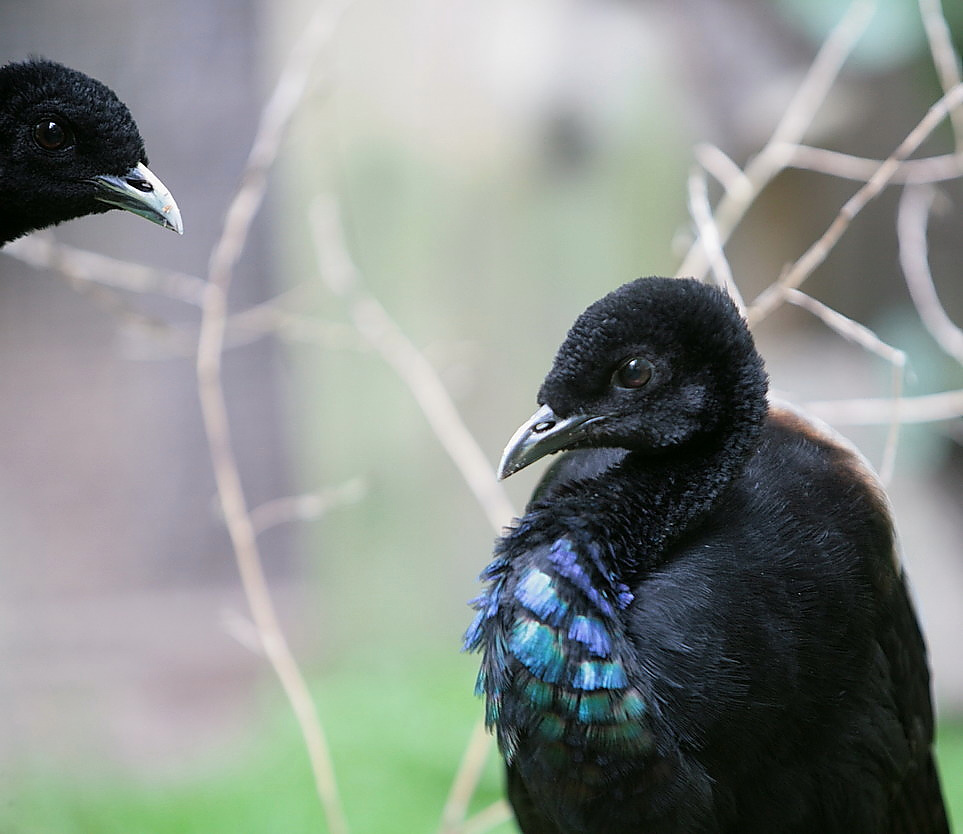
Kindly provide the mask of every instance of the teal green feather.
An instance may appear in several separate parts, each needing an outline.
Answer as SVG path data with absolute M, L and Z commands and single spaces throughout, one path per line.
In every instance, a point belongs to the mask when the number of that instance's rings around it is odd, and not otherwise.
M 555 689 L 552 685 L 541 680 L 535 677 L 530 677 L 522 686 L 522 690 L 528 698 L 529 702 L 535 709 L 544 710 L 552 706 L 554 699 Z
M 546 713 L 541 716 L 537 725 L 537 731 L 545 738 L 555 741 L 559 741 L 564 737 L 567 726 L 567 722 L 560 716 L 550 713 Z
M 592 724 L 585 728 L 586 736 L 596 747 L 641 750 L 648 749 L 652 743 L 651 733 L 643 724 L 636 722 L 621 722 L 614 724 Z
M 645 702 L 641 696 L 633 690 L 629 690 L 623 694 L 621 698 L 617 703 L 613 704 L 611 718 L 617 722 L 630 721 L 637 722 L 646 714 L 647 710 Z
M 509 640 L 509 647 L 513 655 L 534 675 L 549 683 L 558 683 L 562 678 L 566 664 L 565 650 L 558 632 L 550 626 L 540 622 L 526 619 L 516 621 Z
M 612 698 L 608 692 L 601 691 L 588 694 L 583 694 L 580 698 L 578 704 L 577 717 L 580 722 L 588 724 L 605 722 L 611 719 Z
M 615 661 L 585 661 L 579 664 L 572 680 L 572 684 L 576 689 L 591 690 L 604 689 L 608 690 L 624 688 L 629 684 L 621 662 Z

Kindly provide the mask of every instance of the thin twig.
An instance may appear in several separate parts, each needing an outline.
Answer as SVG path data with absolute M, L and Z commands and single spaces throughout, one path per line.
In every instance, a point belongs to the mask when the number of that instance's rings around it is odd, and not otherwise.
M 360 276 L 347 249 L 337 205 L 333 198 L 317 198 L 310 209 L 311 225 L 321 277 L 330 289 L 348 301 L 350 316 L 359 333 L 378 351 L 408 387 L 437 437 L 481 506 L 494 530 L 499 533 L 515 513 L 486 456 L 465 424 L 437 372 L 422 352 L 418 350 L 372 294 L 362 287 Z
M 786 147 L 800 142 L 833 85 L 843 65 L 871 19 L 877 5 L 871 0 L 855 0 L 819 50 L 800 87 L 766 145 L 746 166 L 743 178 L 727 191 L 715 210 L 714 220 L 721 245 L 725 244 L 761 191 L 786 165 Z M 709 261 L 702 247 L 697 241 L 690 249 L 677 274 L 701 278 L 705 276 Z
M 938 193 L 931 187 L 907 187 L 903 191 L 899 204 L 897 222 L 900 262 L 911 298 L 923 324 L 944 351 L 963 364 L 963 332 L 947 315 L 937 295 L 928 261 L 927 226 L 932 204 Z
M 726 192 L 736 192 L 752 187 L 745 174 L 732 158 L 715 145 L 708 143 L 699 143 L 694 147 L 693 152 L 696 161 L 721 184 Z
M 689 210 L 698 231 L 697 241 L 701 241 L 703 248 L 707 255 L 716 284 L 725 289 L 736 304 L 741 313 L 745 314 L 745 304 L 741 294 L 734 280 L 731 268 L 727 260 L 712 217 L 705 172 L 694 166 L 688 178 Z
M 872 159 L 805 145 L 785 145 L 787 167 L 827 174 L 837 178 L 866 182 L 874 176 L 884 160 Z M 963 156 L 955 153 L 903 161 L 890 179 L 890 183 L 930 183 L 956 179 L 963 173 Z
M 940 0 L 918 0 L 919 9 L 934 65 L 944 94 L 961 83 L 960 62 L 953 45 L 951 33 L 942 9 Z M 950 118 L 954 134 L 954 144 L 957 154 L 963 154 L 963 110 L 951 112 Z
M 104 285 L 137 293 L 154 293 L 198 307 L 203 303 L 206 282 L 199 277 L 179 272 L 159 269 L 114 258 L 59 242 L 48 232 L 41 232 L 22 238 L 7 245 L 2 251 L 36 269 L 51 269 L 76 282 Z
M 250 513 L 252 523 L 258 535 L 277 526 L 296 521 L 309 521 L 319 519 L 332 509 L 356 503 L 362 499 L 365 493 L 365 486 L 362 479 L 355 478 L 338 487 L 323 490 L 316 492 L 273 499 L 253 508 Z
M 489 461 L 461 417 L 437 372 L 422 352 L 418 350 L 378 301 L 363 286 L 360 274 L 352 259 L 346 243 L 338 205 L 333 197 L 318 197 L 310 209 L 311 225 L 321 278 L 331 291 L 348 301 L 350 315 L 358 331 L 382 356 L 408 387 L 436 436 L 473 494 L 495 532 L 499 534 L 515 512 Z M 471 737 L 442 812 L 442 831 L 465 833 L 465 811 L 481 776 L 483 763 L 491 747 L 491 737 L 486 732 L 482 721 L 478 721 L 472 731 Z
M 443 809 L 439 834 L 464 834 L 468 806 L 482 775 L 483 769 L 491 748 L 491 737 L 482 721 L 478 721 L 473 728 L 468 744 L 467 744 Z
M 359 337 L 353 328 L 340 322 L 324 321 L 316 317 L 288 311 L 285 307 L 305 294 L 309 287 L 302 284 L 284 292 L 266 301 L 230 315 L 227 322 L 228 347 L 249 342 L 266 335 L 272 335 L 289 342 L 307 343 L 328 350 L 366 350 L 367 346 Z
M 220 238 L 212 252 L 209 265 L 209 282 L 204 299 L 197 357 L 197 375 L 203 418 L 220 501 L 247 600 L 265 652 L 291 704 L 304 739 L 329 831 L 333 834 L 346 834 L 348 829 L 323 728 L 306 683 L 283 634 L 263 570 L 255 526 L 248 511 L 239 470 L 233 450 L 221 371 L 221 363 L 227 317 L 227 297 L 233 278 L 233 272 L 267 188 L 267 173 L 275 160 L 288 125 L 304 93 L 317 55 L 331 38 L 344 6 L 320 6 L 291 52 L 277 84 L 264 109 L 239 187 L 228 209 Z
M 882 340 L 868 328 L 817 300 L 797 290 L 787 290 L 785 300 L 810 312 L 841 336 L 885 360 L 892 368 L 891 415 L 883 456 L 879 469 L 879 475 L 882 482 L 888 484 L 895 470 L 895 462 L 898 449 L 901 415 L 900 407 L 905 379 L 906 355 L 903 351 L 893 347 Z
M 466 820 L 459 830 L 459 834 L 483 834 L 508 821 L 513 819 L 513 813 L 507 802 L 502 799 L 493 803 Z
M 803 402 L 801 407 L 823 420 L 834 425 L 881 425 L 891 423 L 893 404 L 892 398 L 860 398 L 854 399 Z M 963 414 L 963 388 L 926 395 L 907 396 L 900 399 L 900 423 L 926 423 L 960 419 Z
M 786 301 L 806 310 L 818 318 L 836 333 L 892 364 L 905 364 L 905 357 L 903 351 L 893 347 L 882 340 L 869 328 L 839 312 L 809 295 L 797 290 L 786 290 Z
M 860 211 L 886 187 L 904 159 L 916 150 L 920 145 L 946 117 L 949 112 L 963 101 L 963 83 L 944 95 L 931 107 L 923 118 L 881 165 L 871 179 L 864 184 L 842 207 L 835 218 L 820 238 L 771 285 L 759 295 L 750 307 L 748 319 L 751 324 L 758 323 L 781 304 L 787 290 L 798 288 L 825 259 Z
M 906 375 L 906 355 L 901 351 L 897 351 L 900 361 L 891 363 L 891 398 L 892 409 L 879 472 L 880 481 L 885 485 L 889 485 L 895 473 L 902 421 L 901 409 Z

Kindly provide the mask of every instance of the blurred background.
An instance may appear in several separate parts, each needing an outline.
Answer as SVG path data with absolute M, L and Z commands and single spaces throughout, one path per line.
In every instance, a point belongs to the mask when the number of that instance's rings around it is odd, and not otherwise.
M 231 337 L 223 368 L 233 434 L 249 504 L 334 489 L 343 499 L 319 519 L 270 528 L 262 536 L 265 564 L 288 637 L 318 696 L 353 832 L 434 831 L 448 786 L 482 704 L 471 695 L 477 660 L 458 653 L 478 575 L 489 559 L 493 531 L 401 381 L 351 328 L 344 304 L 319 282 L 307 210 L 318 193 L 338 195 L 351 251 L 367 285 L 439 371 L 469 427 L 493 463 L 516 426 L 534 410 L 536 390 L 567 327 L 588 302 L 639 274 L 673 274 L 688 245 L 687 178 L 697 142 L 714 142 L 741 165 L 764 144 L 840 11 L 839 3 L 805 0 L 357 0 L 345 13 L 289 133 L 231 290 L 231 310 L 243 310 L 291 290 L 284 309 L 313 318 L 312 344 L 242 332 Z M 193 354 L 198 308 L 160 295 L 109 291 L 36 269 L 0 252 L 0 756 L 0 830 L 7 832 L 260 832 L 325 830 L 297 729 L 265 659 L 249 649 L 251 628 L 215 492 L 198 404 Z M 265 99 L 314 6 L 302 0 L 86 0 L 0 0 L 0 61 L 42 54 L 102 79 L 128 104 L 145 138 L 152 168 L 176 196 L 186 223 L 183 239 L 120 212 L 73 222 L 55 231 L 56 240 L 121 259 L 202 277 L 241 173 Z M 963 423 L 959 419 L 904 428 L 891 494 L 934 665 L 945 784 L 958 820 L 963 818 L 963 556 Z M 887 0 L 807 137 L 810 143 L 869 157 L 886 157 L 941 93 L 914 1 Z M 963 368 L 940 351 L 911 306 L 896 254 L 896 187 L 866 209 L 806 289 L 908 353 L 911 395 L 963 387 Z M 822 232 L 858 185 L 817 174 L 781 174 L 741 225 L 728 250 L 738 284 L 751 299 Z M 756 333 L 776 389 L 799 401 L 889 394 L 890 368 L 795 308 L 767 318 Z M 954 321 L 963 322 L 961 183 L 940 184 L 948 208 L 930 222 L 931 261 L 940 297 Z M 844 428 L 878 466 L 887 428 Z M 519 510 L 539 474 L 535 466 L 506 483 Z M 473 808 L 500 796 L 500 777 L 492 761 Z M 958 49 L 963 41 L 962 7 L 946 4 Z M 929 154 L 952 150 L 948 128 L 924 146 Z

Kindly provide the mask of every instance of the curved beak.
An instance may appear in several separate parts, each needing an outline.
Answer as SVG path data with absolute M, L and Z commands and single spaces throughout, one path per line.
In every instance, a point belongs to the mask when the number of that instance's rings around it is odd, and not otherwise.
M 170 192 L 144 164 L 140 163 L 123 176 L 107 175 L 98 175 L 92 179 L 98 189 L 97 200 L 131 212 L 183 235 L 183 225 L 179 210 Z
M 546 455 L 575 446 L 586 436 L 585 429 L 589 424 L 599 421 L 603 417 L 578 414 L 562 419 L 557 417 L 549 405 L 543 405 L 535 414 L 514 433 L 503 453 L 498 469 L 498 479 L 502 480 Z

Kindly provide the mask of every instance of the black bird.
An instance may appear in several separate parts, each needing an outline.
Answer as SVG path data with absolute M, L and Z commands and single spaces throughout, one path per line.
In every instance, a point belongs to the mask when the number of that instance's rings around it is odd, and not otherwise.
M 148 169 L 144 143 L 129 110 L 108 87 L 85 74 L 47 60 L 35 59 L 0 66 L 0 246 L 31 231 L 82 216 L 121 207 L 181 234 L 182 224 L 177 205 L 160 180 Z
M 948 827 L 932 753 L 933 721 L 925 648 L 897 557 L 887 499 L 865 460 L 831 433 L 767 402 L 767 377 L 746 325 L 725 293 L 692 280 L 651 278 L 629 283 L 589 307 L 571 328 L 537 397 L 541 407 L 510 441 L 500 465 L 501 478 L 554 451 L 569 450 L 544 476 L 522 518 L 498 541 L 465 647 L 483 651 L 478 687 L 507 765 L 508 796 L 524 834 L 946 834 Z

